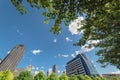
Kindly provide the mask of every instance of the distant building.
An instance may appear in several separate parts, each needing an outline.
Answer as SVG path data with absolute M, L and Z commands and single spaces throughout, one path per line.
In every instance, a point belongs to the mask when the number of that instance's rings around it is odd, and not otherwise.
M 102 74 L 103 77 L 110 79 L 113 77 L 120 77 L 120 74 Z
M 0 57 L 0 62 L 1 64 L 2 60 Z
M 4 60 L 0 63 L 0 71 L 11 70 L 13 73 L 16 67 L 23 55 L 25 51 L 25 49 L 24 45 L 17 45 L 17 46 L 13 48 L 11 52 L 4 58 L 6 59 L 2 59 Z
M 52 68 L 50 68 L 49 70 L 48 68 L 47 76 L 48 76 L 53 73 L 52 70 Z
M 24 71 L 24 69 L 20 68 L 16 68 L 13 73 L 14 77 L 19 76 L 20 73 Z
M 31 72 L 33 67 L 34 66 L 30 65 L 28 66 L 27 67 L 27 71 L 30 71 Z
M 55 65 L 53 65 L 53 72 L 57 74 L 58 74 L 58 67 L 55 63 Z
M 77 56 L 67 63 L 66 68 L 66 73 L 69 77 L 72 73 L 73 74 L 77 75 L 80 74 L 92 76 L 98 76 L 99 75 L 91 61 L 89 60 L 85 54 L 78 54 Z

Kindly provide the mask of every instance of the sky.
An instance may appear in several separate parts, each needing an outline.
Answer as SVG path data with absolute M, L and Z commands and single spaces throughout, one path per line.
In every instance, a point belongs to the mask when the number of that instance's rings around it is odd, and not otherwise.
M 11 3 L 10 0 L 0 0 L 0 58 L 3 59 L 7 56 L 7 55 L 13 48 L 14 47 L 19 44 L 24 44 L 26 48 L 26 50 L 22 58 L 17 67 L 17 68 L 21 68 L 26 69 L 27 66 L 32 65 L 33 67 L 33 72 L 36 71 L 44 70 L 45 72 L 55 64 L 59 65 L 58 66 L 59 72 L 60 75 L 65 69 L 66 63 L 75 57 L 78 53 L 82 53 L 86 54 L 88 58 L 89 58 L 96 68 L 97 70 L 100 74 L 115 73 L 120 73 L 120 71 L 115 67 L 110 65 L 105 68 L 102 68 L 100 63 L 95 62 L 98 60 L 98 56 L 95 55 L 95 52 L 99 49 L 97 49 L 93 47 L 90 49 L 86 48 L 85 46 L 86 46 L 91 42 L 96 44 L 100 41 L 89 41 L 83 46 L 73 46 L 73 44 L 77 42 L 82 36 L 82 33 L 84 32 L 77 32 L 77 28 L 81 26 L 77 26 L 76 22 L 83 19 L 84 18 L 80 17 L 74 22 L 74 21 L 69 24 L 69 26 L 65 26 L 63 23 L 61 24 L 62 30 L 60 34 L 58 35 L 56 35 L 51 32 L 50 31 L 51 26 L 54 24 L 54 21 L 50 21 L 49 24 L 44 24 L 44 21 L 45 17 L 43 16 L 42 15 L 43 10 L 42 9 L 38 10 L 39 9 L 31 8 L 26 2 L 25 5 L 29 12 L 27 14 L 21 15 L 15 8 Z M 74 24 L 74 28 L 73 26 Z

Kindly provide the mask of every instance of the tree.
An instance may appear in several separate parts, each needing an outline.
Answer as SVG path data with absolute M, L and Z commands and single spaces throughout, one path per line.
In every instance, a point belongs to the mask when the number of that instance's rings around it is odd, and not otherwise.
M 3 74 L 3 72 L 0 72 L 0 80 L 2 80 Z
M 33 80 L 33 77 L 29 71 L 23 71 L 25 72 L 21 72 L 18 77 L 15 77 L 14 80 Z
M 78 80 L 76 75 L 72 74 L 71 76 L 70 74 L 69 80 Z
M 59 34 L 59 33 L 61 29 L 60 25 L 63 21 L 66 25 L 69 25 L 70 22 L 81 16 L 84 16 L 84 20 L 83 21 L 78 23 L 78 25 L 83 25 L 77 30 L 80 31 L 84 31 L 83 34 L 82 38 L 74 45 L 78 46 L 82 46 L 84 45 L 89 41 L 100 41 L 96 44 L 91 42 L 87 47 L 98 47 L 99 49 L 100 50 L 96 53 L 99 57 L 100 56 L 98 60 L 102 65 L 104 67 L 110 64 L 114 65 L 115 66 L 120 69 L 120 45 L 117 44 L 120 44 L 120 13 L 120 5 L 119 7 L 120 2 L 119 0 L 115 1 L 116 0 L 27 0 L 31 7 L 38 8 L 38 9 L 42 8 L 46 11 L 43 12 L 43 16 L 47 17 L 47 19 L 45 19 L 45 23 L 48 23 L 49 21 L 49 20 L 53 19 L 55 20 L 55 24 L 51 27 L 51 31 L 55 34 Z M 11 0 L 11 1 L 18 11 L 20 11 L 21 14 L 25 14 L 27 11 L 23 5 L 24 4 L 23 0 Z
M 7 70 L 8 71 L 0 72 L 0 80 L 13 80 L 14 77 L 11 71 Z
M 84 76 L 80 74 L 78 76 L 77 74 L 77 79 L 80 80 L 85 80 Z
M 46 77 L 44 72 L 42 71 L 40 71 L 34 78 L 34 80 L 46 80 Z
M 103 77 L 99 77 L 102 79 L 100 80 L 107 80 L 107 79 Z
M 59 80 L 68 80 L 68 78 L 66 74 L 64 72 L 59 78 Z
M 48 76 L 47 80 L 59 80 L 59 79 L 56 73 L 52 73 L 52 74 Z
M 86 80 L 93 80 L 87 75 L 85 75 L 84 78 Z

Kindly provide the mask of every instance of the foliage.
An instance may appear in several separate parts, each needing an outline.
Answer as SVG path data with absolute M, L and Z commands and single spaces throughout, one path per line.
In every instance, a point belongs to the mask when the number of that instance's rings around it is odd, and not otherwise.
M 77 79 L 80 80 L 85 80 L 84 76 L 80 74 L 78 76 L 77 74 Z
M 77 76 L 73 74 L 71 76 L 70 74 L 69 80 L 77 80 Z
M 59 80 L 68 80 L 68 78 L 66 74 L 64 72 L 59 78 Z
M 57 74 L 53 73 L 47 77 L 45 76 L 44 72 L 40 71 L 42 72 L 39 72 L 35 77 L 34 75 L 34 80 L 120 80 L 120 77 L 114 76 L 112 77 L 111 75 L 111 77 L 107 79 L 103 77 L 98 76 L 96 77 L 92 76 L 92 77 L 85 75 L 86 76 L 79 74 L 81 75 L 72 75 L 68 78 L 66 74 L 64 72 L 59 78 Z M 11 71 L 7 70 L 8 71 L 1 71 L 0 74 L 0 80 L 33 80 L 33 77 L 29 71 L 25 71 L 20 73 L 18 77 L 14 77 Z
M 40 71 L 34 78 L 34 80 L 46 80 L 46 76 L 44 72 L 42 71 Z
M 52 74 L 48 76 L 47 80 L 59 80 L 58 75 L 56 73 L 52 73 Z
M 25 72 L 21 72 L 18 77 L 15 77 L 14 80 L 33 80 L 33 77 L 29 71 L 23 71 Z
M 8 71 L 0 72 L 0 80 L 13 80 L 14 77 L 11 71 L 7 70 Z
M 79 29 L 79 31 L 84 30 L 83 37 L 74 45 L 80 46 L 84 45 L 87 41 L 92 40 L 97 40 L 101 41 L 97 44 L 92 43 L 88 45 L 90 46 L 88 47 L 95 46 L 93 47 L 97 47 L 100 49 L 96 54 L 100 57 L 98 61 L 99 62 L 101 63 L 103 67 L 108 66 L 106 65 L 111 64 L 115 66 L 120 69 L 120 45 L 117 44 L 120 44 L 120 13 L 120 5 L 119 7 L 120 2 L 119 0 L 115 1 L 117 0 L 27 0 L 31 7 L 41 9 L 39 8 L 43 8 L 44 9 L 43 16 L 45 16 L 48 18 L 44 20 L 46 24 L 47 22 L 48 24 L 49 20 L 53 19 L 55 20 L 55 24 L 52 26 L 51 31 L 55 34 L 59 34 L 61 27 L 60 26 L 63 21 L 67 26 L 71 21 L 72 21 L 78 17 L 83 16 L 84 16 L 83 26 Z M 27 12 L 25 8 L 25 6 L 23 6 L 24 1 L 22 0 L 11 0 L 11 1 L 18 11 L 20 11 L 21 14 L 23 14 Z
M 91 77 L 90 77 L 87 75 L 84 76 L 85 80 L 92 80 Z

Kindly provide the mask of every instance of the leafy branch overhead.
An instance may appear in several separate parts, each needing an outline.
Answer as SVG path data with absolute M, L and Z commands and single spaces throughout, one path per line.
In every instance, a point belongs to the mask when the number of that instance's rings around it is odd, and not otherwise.
M 62 22 L 63 22 L 68 26 L 70 22 L 76 19 L 81 16 L 85 17 L 83 22 L 84 22 L 83 26 L 79 29 L 77 30 L 81 31 L 84 30 L 82 38 L 74 45 L 80 46 L 84 45 L 90 40 L 99 40 L 99 43 L 95 44 L 89 44 L 89 48 L 91 46 L 98 47 L 99 49 L 100 50 L 96 53 L 99 57 L 100 55 L 98 62 L 102 63 L 103 66 L 105 66 L 109 64 L 111 64 L 115 66 L 120 69 L 120 30 L 120 5 L 119 7 L 120 2 L 119 0 L 115 1 L 117 0 L 27 0 L 31 7 L 41 9 L 39 8 L 43 8 L 44 9 L 43 16 L 48 17 L 46 18 L 44 23 L 48 24 L 49 20 L 55 20 L 55 22 L 51 29 L 51 31 L 55 34 L 59 34 L 60 30 L 61 32 L 61 28 L 60 26 Z M 27 11 L 23 5 L 24 1 L 22 0 L 11 0 L 11 1 L 16 8 L 21 14 L 25 14 Z

